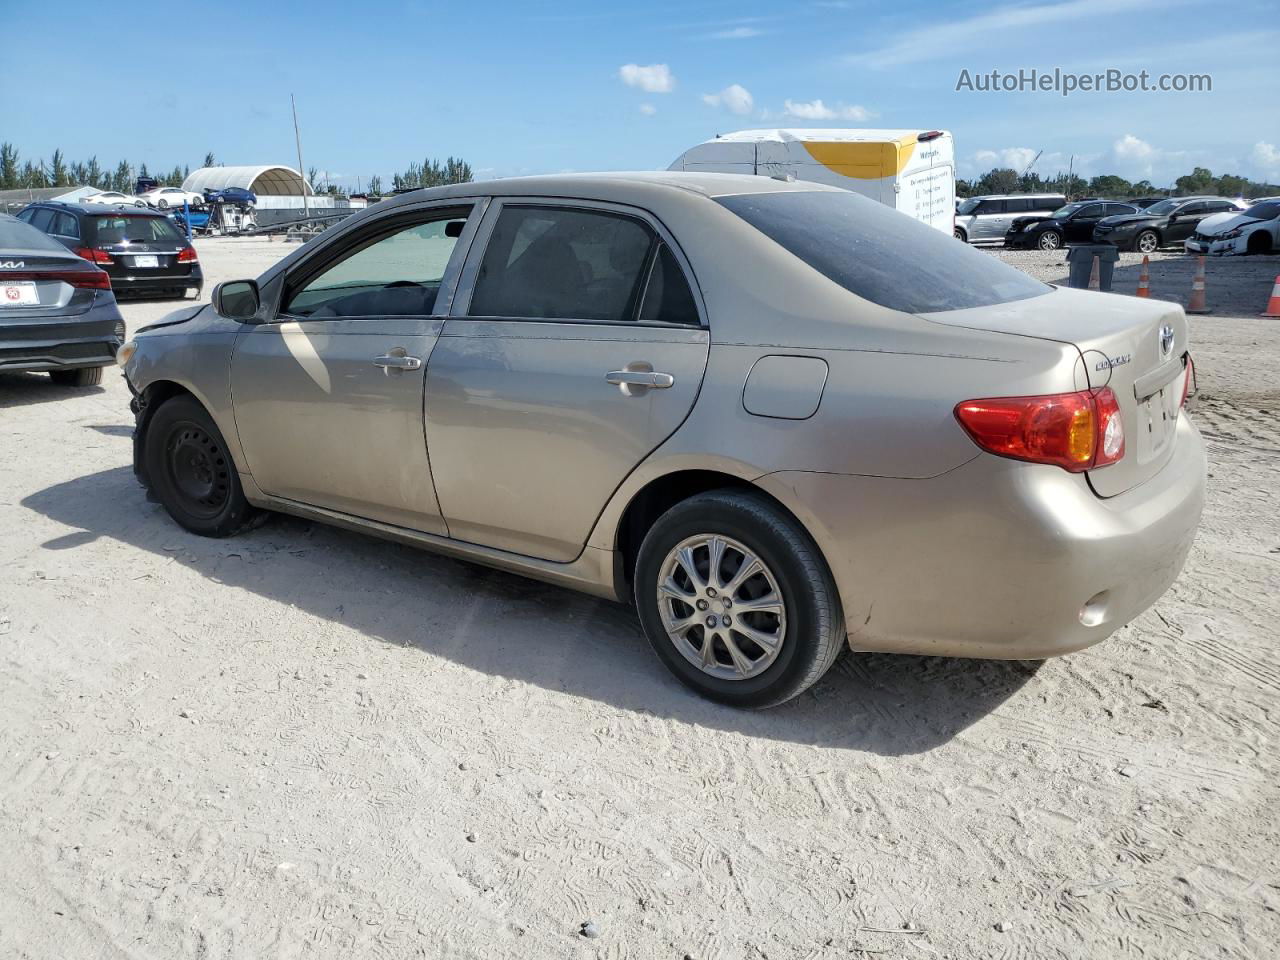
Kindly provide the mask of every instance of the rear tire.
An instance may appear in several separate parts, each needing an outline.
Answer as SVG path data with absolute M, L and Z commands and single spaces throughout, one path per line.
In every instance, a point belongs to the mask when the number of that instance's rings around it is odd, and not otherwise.
M 90 367 L 71 370 L 56 370 L 50 371 L 50 378 L 56 385 L 75 387 L 87 387 L 101 384 L 104 367 Z
M 672 507 L 653 524 L 639 549 L 635 575 L 635 602 L 644 631 L 659 658 L 682 683 L 709 699 L 742 708 L 767 708 L 794 698 L 823 676 L 845 646 L 845 623 L 836 585 L 817 546 L 795 520 L 761 494 L 722 490 L 697 495 Z M 735 578 L 754 558 L 760 570 L 735 584 Z M 712 573 L 713 543 L 719 543 L 719 563 Z
M 165 401 L 150 419 L 145 437 L 144 460 L 151 490 L 177 523 L 192 533 L 210 537 L 227 537 L 243 531 L 255 522 L 258 512 L 246 501 L 236 470 L 223 437 L 209 414 L 192 396 L 178 396 Z

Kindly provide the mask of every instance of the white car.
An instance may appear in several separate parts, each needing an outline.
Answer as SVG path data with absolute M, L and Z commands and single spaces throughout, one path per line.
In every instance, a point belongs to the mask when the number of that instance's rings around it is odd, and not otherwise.
M 1186 252 L 1196 254 L 1229 255 L 1280 253 L 1280 198 L 1258 202 L 1242 212 L 1219 214 L 1201 221 L 1193 235 L 1184 242 Z
M 192 206 L 203 206 L 205 201 L 201 193 L 184 190 L 178 187 L 157 187 L 140 195 L 147 205 L 163 209 L 174 207 L 182 207 L 184 202 Z
M 106 191 L 86 198 L 81 202 L 93 204 L 122 204 L 140 207 L 146 207 L 146 201 L 139 197 L 115 191 Z

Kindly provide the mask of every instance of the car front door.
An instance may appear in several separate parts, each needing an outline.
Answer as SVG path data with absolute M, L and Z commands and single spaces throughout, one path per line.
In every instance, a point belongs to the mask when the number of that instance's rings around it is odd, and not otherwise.
M 1100 203 L 1086 205 L 1077 211 L 1064 222 L 1064 231 L 1067 242 L 1086 243 L 1092 240 L 1094 227 L 1103 216 L 1104 205 Z
M 1208 203 L 1204 201 L 1195 201 L 1182 206 L 1171 215 L 1165 234 L 1165 243 L 1180 243 L 1189 237 L 1194 232 L 1197 225 L 1208 215 L 1209 209 Z
M 970 239 L 985 241 L 1003 238 L 1012 219 L 1006 214 L 1004 199 L 991 199 L 981 201 L 975 211 L 975 217 Z
M 269 322 L 245 327 L 236 344 L 230 373 L 237 432 L 250 472 L 260 489 L 272 496 L 430 533 L 444 534 L 423 432 L 423 388 L 425 368 L 440 331 L 478 216 L 472 202 L 448 201 L 377 219 L 297 264 L 280 283 L 279 304 Z
M 707 362 L 709 339 L 700 302 L 681 253 L 659 224 L 643 211 L 601 203 L 511 199 L 491 205 L 465 267 L 454 306 L 427 368 L 426 431 L 441 508 L 453 538 L 562 563 L 578 557 L 602 509 L 625 477 L 687 417 L 697 395 Z

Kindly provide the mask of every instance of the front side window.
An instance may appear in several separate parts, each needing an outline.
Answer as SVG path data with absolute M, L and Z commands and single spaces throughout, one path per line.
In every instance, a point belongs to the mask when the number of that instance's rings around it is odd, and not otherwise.
M 1004 214 L 1005 210 L 1005 200 L 982 200 L 975 212 L 979 215 Z
M 53 212 L 47 208 L 40 208 L 33 213 L 30 222 L 34 226 L 38 229 L 45 232 L 49 232 L 53 217 Z
M 608 212 L 584 209 L 510 205 L 501 210 L 480 266 L 469 309 L 470 316 L 584 320 L 615 322 L 636 320 L 656 238 L 653 231 L 639 219 Z
M 1027 274 L 965 244 L 956 244 L 950 235 L 864 197 L 846 191 L 790 191 L 722 196 L 715 200 L 821 274 L 857 296 L 891 309 L 915 314 L 980 307 L 1048 294 L 1052 289 Z
M 1078 219 L 1091 219 L 1103 217 L 1104 204 L 1089 204 L 1078 211 L 1074 216 Z
M 465 212 L 452 211 L 450 215 L 401 227 L 388 234 L 376 235 L 310 280 L 290 295 L 283 312 L 293 317 L 313 319 L 336 319 L 362 317 L 429 316 L 433 314 L 441 283 L 466 220 Z

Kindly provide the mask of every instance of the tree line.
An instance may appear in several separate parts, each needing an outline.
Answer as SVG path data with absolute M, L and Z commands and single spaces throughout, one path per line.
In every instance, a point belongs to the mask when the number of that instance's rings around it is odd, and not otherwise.
M 152 176 L 160 186 L 181 186 L 190 172 L 190 167 L 175 165 L 171 171 L 151 172 L 145 162 L 136 167 L 127 160 L 121 160 L 113 167 L 101 165 L 95 155 L 84 161 L 69 162 L 60 149 L 55 149 L 50 159 L 23 159 L 13 143 L 0 143 L 0 189 L 91 186 L 99 189 L 132 193 L 138 176 Z M 471 165 L 463 159 L 450 156 L 442 162 L 432 158 L 410 163 L 405 170 L 391 175 L 392 189 L 412 189 L 472 181 L 474 177 Z M 307 178 L 316 192 L 341 196 L 349 189 L 332 182 L 314 166 L 307 171 Z M 374 174 L 367 182 L 366 193 L 379 196 L 383 189 L 383 177 Z M 203 167 L 218 165 L 214 154 L 211 150 L 205 155 Z
M 1213 195 L 1227 197 L 1254 197 L 1280 194 L 1280 185 L 1252 180 L 1244 177 L 1228 174 L 1215 177 L 1209 169 L 1197 166 L 1191 174 L 1177 178 L 1172 187 L 1158 187 L 1145 179 L 1133 182 L 1112 174 L 1101 175 L 1086 179 L 1077 175 L 1060 173 L 1051 177 L 1042 177 L 1037 173 L 1020 174 L 1011 168 L 996 168 L 972 180 L 958 179 L 956 185 L 957 196 L 962 197 L 1014 193 L 1061 193 L 1070 199 L 1084 196 L 1114 199 L 1162 196 Z

